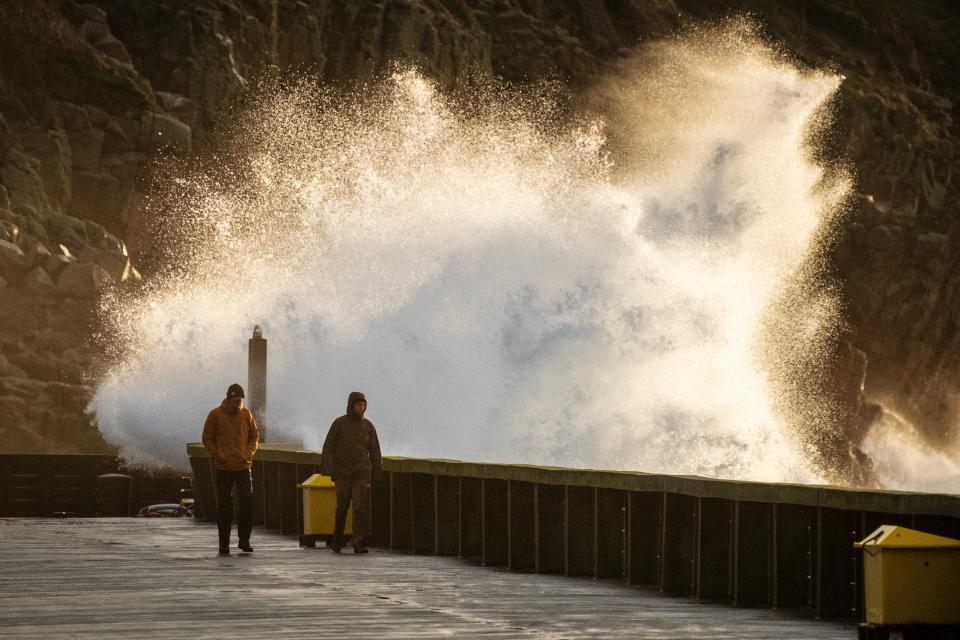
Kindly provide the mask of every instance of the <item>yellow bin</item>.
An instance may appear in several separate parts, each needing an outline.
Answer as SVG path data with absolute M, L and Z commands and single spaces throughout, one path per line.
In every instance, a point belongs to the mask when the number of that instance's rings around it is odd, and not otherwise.
M 892 625 L 897 624 L 960 624 L 960 541 L 893 525 L 883 525 L 855 546 L 863 549 L 865 586 L 866 622 L 874 624 Z
M 321 539 L 327 540 L 332 537 L 334 531 L 336 502 L 335 485 L 331 477 L 318 474 L 313 474 L 302 483 L 297 485 L 302 491 L 303 517 L 303 533 L 300 537 L 301 546 L 315 546 L 316 540 Z M 352 507 L 348 510 L 344 534 L 352 533 Z

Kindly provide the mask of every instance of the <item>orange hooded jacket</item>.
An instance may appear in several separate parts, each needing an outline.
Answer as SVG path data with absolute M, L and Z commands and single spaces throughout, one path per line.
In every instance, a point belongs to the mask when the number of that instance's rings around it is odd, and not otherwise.
M 246 407 L 242 407 L 235 413 L 231 413 L 225 401 L 209 413 L 204 425 L 202 442 L 205 448 L 214 460 L 217 469 L 234 471 L 251 468 L 254 455 L 259 445 L 259 432 L 253 415 Z

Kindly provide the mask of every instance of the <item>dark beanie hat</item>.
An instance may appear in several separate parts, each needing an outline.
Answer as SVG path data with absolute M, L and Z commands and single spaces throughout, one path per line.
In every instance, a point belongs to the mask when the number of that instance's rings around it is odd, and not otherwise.
M 226 398 L 232 398 L 237 397 L 244 398 L 245 396 L 244 391 L 241 385 L 237 383 L 232 383 L 228 388 Z

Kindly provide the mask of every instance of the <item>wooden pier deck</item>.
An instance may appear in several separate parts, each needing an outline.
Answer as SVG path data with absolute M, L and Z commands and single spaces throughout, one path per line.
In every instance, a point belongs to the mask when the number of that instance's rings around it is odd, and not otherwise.
M 300 549 L 292 538 L 255 529 L 253 555 L 216 556 L 216 528 L 188 519 L 32 519 L 0 518 L 0 638 L 439 638 L 598 638 L 835 639 L 855 639 L 855 625 L 791 617 L 776 611 L 694 603 L 610 581 L 526 574 L 478 566 L 455 558 L 404 554 L 375 549 L 368 555 L 335 554 L 325 549 Z

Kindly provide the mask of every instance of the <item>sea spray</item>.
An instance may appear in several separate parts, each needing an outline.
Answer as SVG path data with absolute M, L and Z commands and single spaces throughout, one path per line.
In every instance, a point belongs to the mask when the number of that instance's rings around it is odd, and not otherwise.
M 365 390 L 387 454 L 695 474 L 756 480 L 817 481 L 823 477 L 786 427 L 766 365 L 777 358 L 756 346 L 770 306 L 808 258 L 844 187 L 824 189 L 825 170 L 812 160 L 808 135 L 840 82 L 833 75 L 799 71 L 749 34 L 735 29 L 736 47 L 694 34 L 646 50 L 664 65 L 635 64 L 617 80 L 603 115 L 569 116 L 549 94 L 483 83 L 467 96 L 447 97 L 414 71 L 398 72 L 355 95 L 303 84 L 267 92 L 238 122 L 212 169 L 192 172 L 168 184 L 163 222 L 173 259 L 141 295 L 104 301 L 120 349 L 116 365 L 100 385 L 92 405 L 104 433 L 130 455 L 183 465 L 184 443 L 197 440 L 203 417 L 231 382 L 246 379 L 244 346 L 252 326 L 261 324 L 270 344 L 270 426 L 316 449 L 351 389 Z M 813 334 L 832 331 L 838 316 L 831 310 L 811 321 Z

